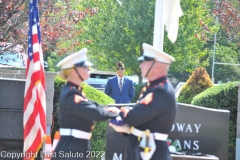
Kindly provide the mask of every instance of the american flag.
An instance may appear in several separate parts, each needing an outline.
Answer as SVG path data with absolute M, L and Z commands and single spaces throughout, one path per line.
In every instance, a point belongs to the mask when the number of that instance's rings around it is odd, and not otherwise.
M 28 45 L 28 49 L 26 65 L 26 79 L 24 101 L 24 114 L 23 118 L 24 136 L 24 160 L 34 159 L 37 154 L 38 150 L 40 149 L 46 133 L 46 107 L 45 84 L 45 77 L 43 63 L 43 55 L 41 45 L 41 37 L 39 19 L 38 3 L 37 0 L 30 0 L 29 9 L 29 22 Z

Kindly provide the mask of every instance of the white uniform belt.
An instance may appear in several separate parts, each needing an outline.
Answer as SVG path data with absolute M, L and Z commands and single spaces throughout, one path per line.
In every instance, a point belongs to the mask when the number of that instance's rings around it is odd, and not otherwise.
M 150 132 L 154 135 L 154 139 L 157 140 L 166 141 L 168 137 L 168 134 L 159 133 L 155 132 L 154 133 Z M 132 134 L 138 137 L 141 137 L 144 133 L 145 135 L 145 131 L 142 131 L 133 127 L 131 127 L 130 132 Z
M 85 139 L 90 140 L 92 135 L 92 133 L 87 132 L 75 129 L 61 128 L 60 129 L 60 135 L 63 136 L 72 136 L 76 138 Z

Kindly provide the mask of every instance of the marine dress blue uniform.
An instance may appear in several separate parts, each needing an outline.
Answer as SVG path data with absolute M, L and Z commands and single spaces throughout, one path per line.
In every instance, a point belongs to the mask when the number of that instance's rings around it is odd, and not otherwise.
M 145 131 L 148 129 L 152 133 L 159 133 L 164 136 L 164 135 L 168 135 L 174 122 L 177 110 L 175 99 L 174 89 L 169 81 L 168 83 L 167 77 L 163 77 L 158 79 L 147 84 L 142 90 L 136 105 L 128 113 L 126 117 L 124 117 L 124 113 L 120 112 L 120 116 L 122 117 L 123 121 L 131 126 L 134 126 L 134 129 L 141 131 Z M 138 136 L 142 136 L 131 133 L 129 135 L 129 142 L 131 147 L 128 152 L 127 156 L 127 160 L 141 160 L 140 153 L 144 148 L 139 147 L 140 143 Z M 171 160 L 169 150 L 167 145 L 166 140 L 158 140 L 156 137 L 155 141 L 156 145 L 156 150 L 152 156 L 150 160 Z M 131 152 L 136 153 L 131 155 Z
M 100 106 L 95 102 L 89 100 L 85 97 L 81 87 L 77 84 L 72 83 L 70 79 L 62 88 L 59 100 L 58 116 L 59 120 L 58 119 L 60 130 L 60 139 L 52 155 L 52 160 L 89 160 L 93 158 L 97 158 L 99 159 L 105 155 L 104 151 L 91 151 L 90 145 L 90 141 L 95 121 L 100 121 L 115 117 L 119 114 L 114 114 L 105 109 L 104 107 Z M 83 67 L 87 73 L 88 67 L 94 65 L 87 60 L 86 54 L 88 49 L 84 48 L 78 52 L 77 52 L 66 57 L 61 61 L 57 65 L 57 67 L 61 67 L 62 71 L 66 69 L 70 69 L 75 70 L 76 75 L 78 73 L 79 83 L 84 81 L 84 80 L 77 70 L 77 67 Z M 66 79 L 68 79 L 66 74 L 63 72 L 62 76 Z M 74 82 L 77 83 L 77 81 Z
M 109 118 L 116 117 L 117 115 L 110 112 L 100 106 L 96 103 L 89 100 L 84 96 L 82 91 L 80 87 L 70 82 L 67 82 L 65 86 L 63 86 L 60 97 L 59 104 L 59 122 L 61 138 L 56 147 L 52 160 L 78 160 L 80 159 L 87 160 L 91 159 L 90 144 L 91 133 L 93 128 L 94 122 L 97 121 L 105 120 Z M 102 151 L 100 151 L 94 155 L 98 154 L 99 158 L 105 153 Z

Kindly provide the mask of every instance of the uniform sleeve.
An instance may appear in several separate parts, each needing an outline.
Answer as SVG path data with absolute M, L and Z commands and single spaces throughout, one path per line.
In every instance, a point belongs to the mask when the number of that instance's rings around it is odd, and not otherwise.
M 148 93 L 145 97 L 141 99 L 137 105 L 130 110 L 129 111 L 125 118 L 124 115 L 124 113 L 120 112 L 120 115 L 125 123 L 127 123 L 133 126 L 137 126 L 142 124 L 162 114 L 167 110 L 168 102 L 168 97 L 165 91 L 161 90 L 155 90 L 155 91 Z
M 108 79 L 105 89 L 104 93 L 105 91 L 105 94 L 110 95 L 111 88 L 110 85 L 110 79 Z
M 64 103 L 66 104 L 63 106 L 67 106 L 65 111 L 75 116 L 77 116 L 90 120 L 99 121 L 104 120 L 118 116 L 119 114 L 116 113 L 114 114 L 106 110 L 107 109 L 99 105 L 95 102 L 85 99 L 76 91 L 72 91 L 72 92 L 68 94 L 66 99 Z
M 134 98 L 135 94 L 134 88 L 134 84 L 133 81 L 130 81 L 130 88 L 129 93 L 130 91 L 130 98 L 129 96 L 130 100 L 130 101 Z

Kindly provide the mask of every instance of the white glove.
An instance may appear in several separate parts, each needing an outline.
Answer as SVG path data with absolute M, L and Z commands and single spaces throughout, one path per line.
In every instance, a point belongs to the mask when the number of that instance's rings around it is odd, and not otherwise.
M 113 113 L 120 113 L 120 109 L 119 109 L 116 107 L 110 107 L 106 108 L 107 110 Z
M 129 134 L 130 132 L 130 128 L 127 124 L 122 126 L 119 126 L 112 124 L 110 121 L 109 126 L 111 126 L 116 132 L 120 132 Z

